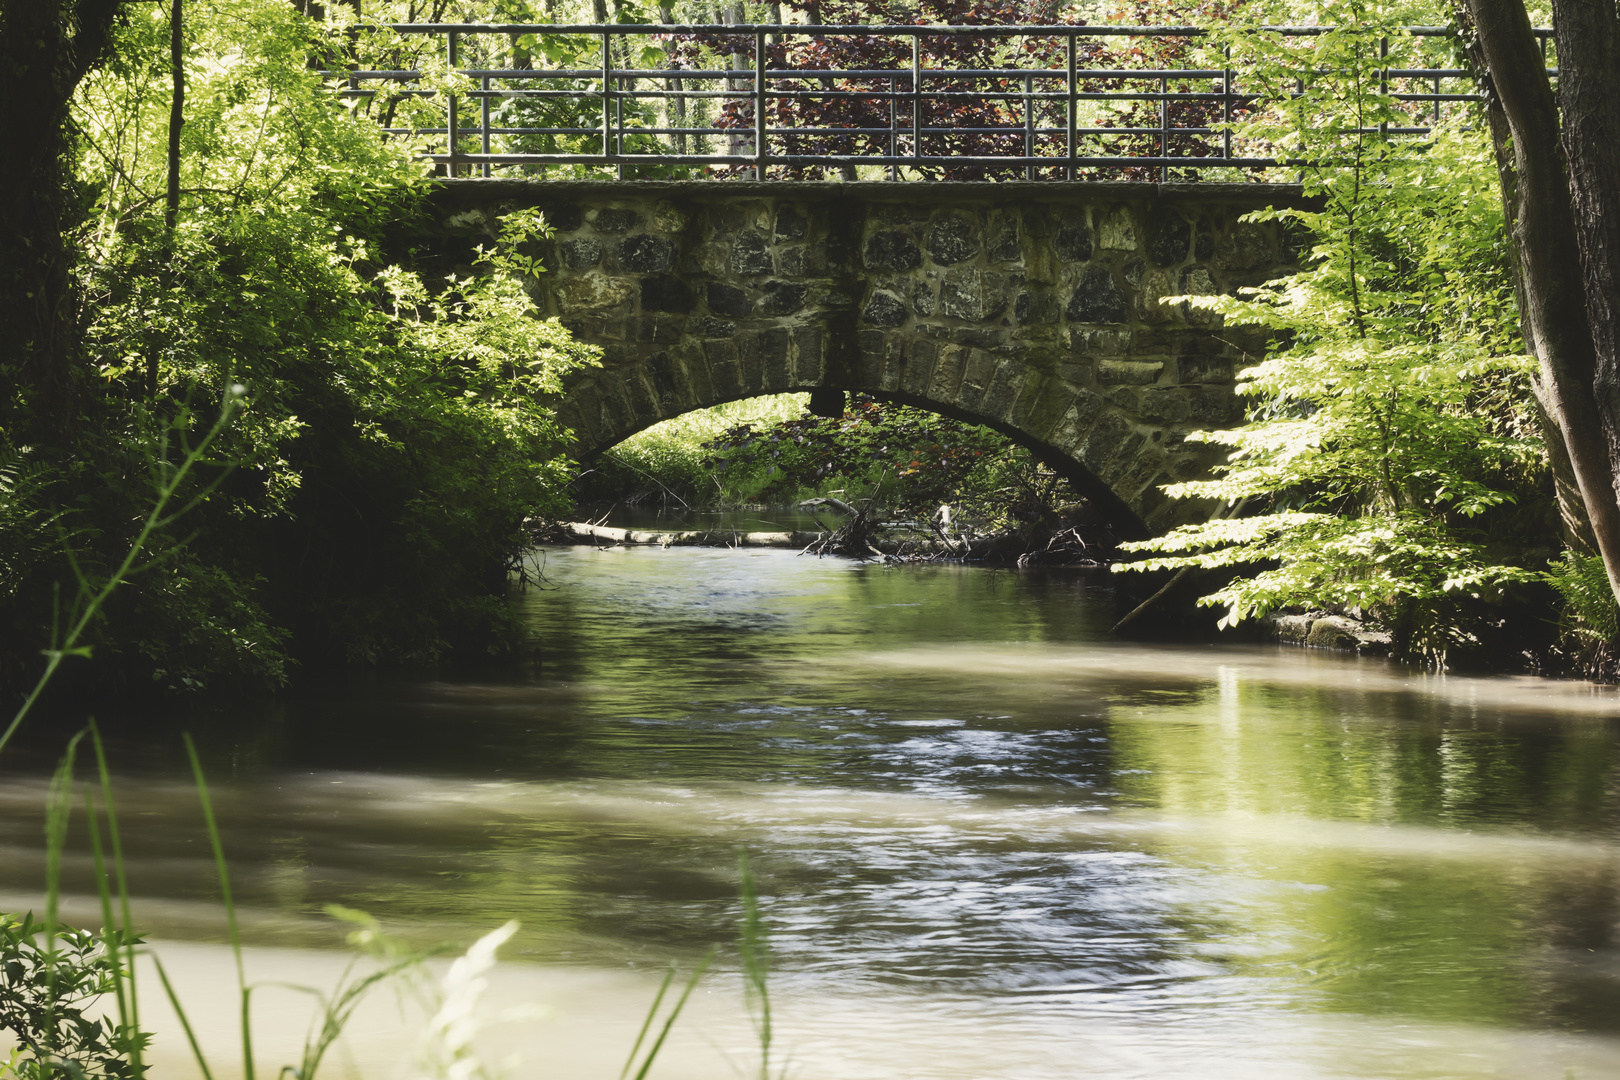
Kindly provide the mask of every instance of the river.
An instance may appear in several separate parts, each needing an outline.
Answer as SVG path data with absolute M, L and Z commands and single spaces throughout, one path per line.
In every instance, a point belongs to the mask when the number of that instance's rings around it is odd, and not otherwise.
M 1343 1077 L 1620 1077 L 1620 700 L 1612 689 L 1539 679 L 1426 676 L 1373 659 L 1274 647 L 1165 646 L 1111 642 L 1108 577 L 854 563 L 772 550 L 541 549 L 545 582 L 517 599 L 544 641 L 540 668 L 496 677 L 373 675 L 276 703 L 163 717 L 106 717 L 138 915 L 199 1009 L 216 1008 L 230 982 L 217 890 L 178 732 L 194 732 L 212 782 L 256 979 L 315 982 L 336 975 L 342 933 L 321 909 L 332 902 L 366 910 L 414 940 L 468 940 L 512 918 L 522 921 L 491 995 L 488 1038 L 527 1057 L 511 1076 L 615 1076 L 666 965 L 689 970 L 714 943 L 720 958 L 654 1077 L 719 1077 L 755 1069 L 737 975 L 738 849 L 749 853 L 770 938 L 777 1060 L 796 1078 Z M 0 910 L 38 904 L 44 772 L 54 747 L 37 737 L 15 755 L 0 795 Z M 377 1006 L 358 1021 L 344 1060 L 362 1076 L 399 1068 L 413 1020 Z M 67 857 L 68 912 L 91 921 L 89 859 L 80 836 Z M 287 1003 L 265 1005 L 267 1027 L 298 1027 Z M 175 1034 L 160 1027 L 172 1075 L 186 1075 Z M 544 1014 L 515 1020 L 501 1011 L 527 998 Z

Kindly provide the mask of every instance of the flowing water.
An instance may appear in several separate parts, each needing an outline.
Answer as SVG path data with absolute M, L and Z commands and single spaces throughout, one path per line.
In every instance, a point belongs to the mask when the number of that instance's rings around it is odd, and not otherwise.
M 165 719 L 108 718 L 138 914 L 206 1010 L 230 987 L 216 886 L 177 731 L 193 731 L 210 772 L 255 970 L 265 981 L 319 981 L 336 971 L 341 934 L 321 908 L 334 902 L 366 910 L 418 940 L 467 940 L 513 917 L 522 921 L 494 997 L 541 1002 L 543 1018 L 491 1020 L 495 1042 L 528 1055 L 512 1076 L 615 1076 L 663 969 L 723 944 L 717 970 L 655 1077 L 758 1075 L 734 971 L 739 847 L 750 853 L 771 937 L 777 1046 L 790 1077 L 1620 1077 L 1620 701 L 1612 690 L 1532 679 L 1422 676 L 1378 660 L 1279 648 L 1140 645 L 1111 641 L 1108 579 L 818 560 L 773 550 L 546 550 L 545 584 L 519 600 L 544 641 L 542 668 L 505 677 L 378 677 L 263 708 Z M 37 903 L 46 740 L 36 740 L 0 786 L 0 911 Z M 375 1014 L 351 1032 L 351 1063 L 366 1077 L 399 1065 L 400 1020 Z M 67 859 L 68 911 L 89 919 L 89 862 L 80 838 Z

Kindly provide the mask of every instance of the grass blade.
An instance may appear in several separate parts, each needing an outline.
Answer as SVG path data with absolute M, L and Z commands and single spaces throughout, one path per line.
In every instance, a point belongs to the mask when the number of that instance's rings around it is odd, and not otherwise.
M 136 940 L 130 906 L 130 896 L 110 775 L 104 748 L 97 725 L 92 720 L 90 727 L 92 746 L 95 752 L 110 845 L 115 887 L 119 901 L 119 924 L 123 933 L 126 955 L 120 987 L 120 1019 L 127 1024 L 132 1037 L 131 1062 L 136 1078 L 144 1076 L 144 1048 L 139 1037 L 139 1001 L 136 979 Z M 91 824 L 94 842 L 98 845 L 98 882 L 104 881 L 99 862 L 99 839 L 94 837 L 95 826 L 93 817 Z M 127 979 L 128 1013 L 124 1012 L 123 979 Z M 104 919 L 109 926 L 112 921 L 106 914 L 104 905 Z
M 666 993 L 675 978 L 676 972 L 676 965 L 672 962 L 663 980 L 634 1043 L 625 1065 L 621 1071 L 619 1080 L 625 1080 L 634 1064 L 637 1056 L 648 1032 L 651 1028 Z
M 215 862 L 227 919 L 228 932 L 236 968 L 240 1006 L 240 1021 L 243 1050 L 243 1080 L 254 1080 L 251 1022 L 251 988 L 246 984 L 239 929 L 220 832 L 217 825 L 202 768 L 193 740 L 187 732 L 183 737 L 198 791 Z
M 180 1022 L 194 1058 L 205 1080 L 213 1080 L 213 1076 L 183 1007 L 159 958 L 154 953 L 153 962 L 166 995 Z
M 635 1080 L 644 1080 L 691 994 L 714 957 L 716 950 L 712 947 L 705 955 L 693 973 L 665 1021 L 655 1041 L 649 1049 L 641 1067 L 635 1075 Z

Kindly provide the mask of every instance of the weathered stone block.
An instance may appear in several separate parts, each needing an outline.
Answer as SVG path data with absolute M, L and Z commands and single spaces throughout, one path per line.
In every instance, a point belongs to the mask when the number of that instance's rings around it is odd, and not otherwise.
M 588 312 L 597 312 L 616 307 L 626 302 L 635 295 L 636 287 L 634 281 L 598 274 L 586 274 L 560 280 L 553 290 L 559 313 L 565 315 L 573 315 Z
M 988 258 L 991 262 L 1010 263 L 1020 262 L 1023 258 L 1023 250 L 1020 235 L 1020 224 L 1018 214 L 1014 211 L 998 211 L 992 214 L 988 237 Z
M 777 249 L 776 256 L 777 271 L 782 275 L 792 277 L 803 276 L 816 272 L 805 245 L 793 245 Z
M 742 233 L 735 238 L 732 245 L 730 265 L 732 273 L 745 277 L 773 273 L 773 268 L 767 241 L 764 235 L 755 231 L 747 231 Z
M 952 265 L 965 261 L 977 255 L 980 247 L 979 229 L 976 223 L 961 215 L 954 214 L 937 219 L 927 233 L 927 247 L 929 256 L 939 265 Z
M 934 288 L 927 280 L 919 279 L 913 282 L 912 293 L 912 309 L 920 317 L 926 318 L 934 315 L 936 308 Z
M 1090 357 L 1123 356 L 1131 350 L 1132 340 L 1129 331 L 1107 330 L 1084 327 L 1070 327 L 1069 332 L 1070 347 L 1073 352 Z
M 1186 384 L 1215 383 L 1230 383 L 1235 374 L 1230 360 L 1217 356 L 1184 355 L 1176 358 L 1176 378 L 1179 383 Z
M 792 314 L 800 310 L 804 305 L 807 289 L 805 285 L 779 281 L 770 281 L 765 284 L 760 309 L 763 314 L 773 316 L 782 316 Z
M 1145 385 L 1157 383 L 1166 365 L 1161 361 L 1152 362 L 1104 360 L 1098 364 L 1098 380 L 1105 385 Z
M 798 207 L 789 204 L 777 207 L 774 225 L 774 237 L 777 242 L 803 239 L 807 234 L 809 226 L 808 219 Z
M 626 232 L 640 225 L 642 221 L 642 214 L 630 209 L 607 207 L 590 212 L 585 215 L 598 232 L 615 233 Z
M 1098 245 L 1101 249 L 1116 251 L 1134 251 L 1137 247 L 1137 241 L 1135 221 L 1128 207 L 1117 207 L 1102 215 L 1097 232 Z
M 594 237 L 581 237 L 560 243 L 558 248 L 563 264 L 567 269 L 578 271 L 595 267 L 600 263 L 603 252 L 602 243 Z
M 1089 323 L 1125 323 L 1129 317 L 1125 296 L 1109 270 L 1101 266 L 1092 266 L 1081 276 L 1065 313 L 1071 321 Z
M 1226 269 L 1241 270 L 1251 270 L 1271 262 L 1274 257 L 1269 233 L 1261 224 L 1253 222 L 1235 222 L 1216 244 L 1216 263 Z
M 639 343 L 672 344 L 678 342 L 684 334 L 684 320 L 681 316 L 666 314 L 652 314 L 630 320 L 631 339 Z
M 825 374 L 825 340 L 821 326 L 816 325 L 802 325 L 793 328 L 790 335 L 791 372 L 796 386 L 814 385 L 820 382 Z
M 706 299 L 709 309 L 716 314 L 739 318 L 749 316 L 753 310 L 753 303 L 744 289 L 734 286 L 717 282 L 710 282 L 706 288 Z
M 660 237 L 644 234 L 628 237 L 620 243 L 617 256 L 618 264 L 623 270 L 636 273 L 662 273 L 672 269 L 675 263 L 676 249 L 673 243 Z
M 946 272 L 940 291 L 940 310 L 945 316 L 972 322 L 989 320 L 999 316 L 1006 306 L 1007 290 L 1005 278 L 996 272 L 969 268 L 957 268 Z
M 907 354 L 905 367 L 900 387 L 909 393 L 921 396 L 926 394 L 933 378 L 940 351 L 940 347 L 937 342 L 925 339 L 914 339 Z
M 1186 259 L 1193 232 L 1191 224 L 1179 214 L 1169 210 L 1162 210 L 1150 219 L 1146 249 L 1149 258 L 1160 267 L 1175 266 Z
M 905 305 L 900 298 L 889 292 L 875 291 L 862 314 L 863 321 L 870 325 L 880 327 L 898 327 L 907 321 L 909 314 Z
M 865 266 L 870 269 L 887 269 L 903 271 L 918 269 L 923 263 L 922 252 L 908 233 L 897 231 L 882 231 L 873 233 L 867 240 L 863 254 Z
M 560 234 L 576 231 L 585 225 L 585 214 L 579 206 L 571 204 L 559 204 L 544 209 L 543 215 L 544 221 Z
M 1181 314 L 1180 306 L 1164 303 L 1162 298 L 1176 293 L 1175 282 L 1172 270 L 1154 269 L 1145 274 L 1141 282 L 1137 296 L 1137 313 L 1142 321 L 1150 323 L 1162 323 L 1171 321 Z
M 1139 418 L 1146 421 L 1171 424 L 1185 421 L 1189 417 L 1191 410 L 1188 391 L 1178 388 L 1151 387 L 1140 391 L 1137 412 Z
M 1093 252 L 1093 240 L 1090 230 L 1085 225 L 1072 223 L 1061 226 L 1054 241 L 1054 249 L 1059 259 L 1069 263 L 1084 263 L 1091 259 Z
M 696 305 L 697 299 L 691 287 L 682 279 L 671 276 L 652 276 L 641 279 L 641 311 L 646 312 L 666 312 L 684 314 L 691 312 Z

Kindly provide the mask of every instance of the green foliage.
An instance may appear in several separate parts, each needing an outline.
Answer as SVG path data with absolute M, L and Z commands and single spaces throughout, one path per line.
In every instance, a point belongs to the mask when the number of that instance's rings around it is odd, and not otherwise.
M 729 501 L 783 503 L 840 490 L 870 494 L 895 510 L 927 514 L 942 502 L 969 503 L 973 511 L 1002 517 L 1024 488 L 1034 485 L 1040 469 L 1027 452 L 989 428 L 960 422 L 917 408 L 886 403 L 858 394 L 840 419 L 806 416 L 757 429 L 753 424 L 739 425 L 706 442 L 709 468 L 716 473 Z
M 1119 570 L 1188 566 L 1242 568 L 1243 575 L 1201 602 L 1224 607 L 1223 626 L 1289 606 L 1346 605 L 1391 625 L 1407 654 L 1441 658 L 1460 634 L 1456 603 L 1497 598 L 1504 587 L 1536 577 L 1508 554 L 1515 502 L 1543 499 L 1541 451 L 1529 402 L 1530 363 L 1521 356 L 1493 161 L 1479 126 L 1448 120 L 1427 141 L 1381 136 L 1380 125 L 1407 125 L 1412 119 L 1381 85 L 1383 38 L 1401 47 L 1396 23 L 1413 18 L 1412 10 L 1341 0 L 1321 10 L 1320 21 L 1340 28 L 1316 37 L 1286 41 L 1236 28 L 1215 35 L 1221 48 L 1230 45 L 1246 86 L 1268 87 L 1266 105 L 1236 131 L 1301 162 L 1305 190 L 1322 208 L 1256 213 L 1256 220 L 1282 220 L 1313 238 L 1301 272 L 1230 297 L 1183 298 L 1232 322 L 1270 329 L 1275 351 L 1241 375 L 1240 391 L 1252 399 L 1247 426 L 1192 436 L 1231 451 L 1215 479 L 1168 486 L 1169 494 L 1239 509 L 1235 520 L 1221 518 L 1127 547 L 1161 556 L 1117 566 Z
M 44 636 L 51 620 L 49 579 L 109 580 L 145 514 L 145 476 L 168 435 L 193 427 L 191 402 L 242 385 L 247 402 L 176 497 L 195 500 L 183 534 L 162 524 L 143 539 L 162 565 L 125 583 L 112 603 L 112 629 L 91 627 L 83 643 L 102 650 L 101 679 L 178 690 L 227 685 L 270 689 L 286 682 L 289 653 L 306 662 L 432 662 L 449 653 L 505 654 L 525 639 L 502 599 L 508 566 L 525 542 L 520 522 L 535 510 L 559 510 L 566 478 L 561 433 L 541 400 L 569 368 L 596 361 L 556 323 L 538 318 L 524 285 L 539 269 L 531 254 L 545 227 L 535 215 L 511 215 L 497 241 L 448 275 L 428 279 L 384 252 L 385 227 L 417 214 L 426 179 L 408 141 L 379 140 L 375 123 L 338 98 L 308 62 L 334 39 L 283 0 L 201 0 L 185 5 L 187 102 L 181 136 L 180 207 L 172 231 L 163 218 L 169 89 L 167 5 L 131 8 L 112 63 L 85 81 L 73 105 L 87 213 L 73 238 L 86 305 L 79 392 L 86 420 L 28 458 L 37 465 L 0 474 L 0 558 L 27 565 L 20 585 L 7 578 L 0 613 L 20 641 Z M 63 513 L 56 528 L 74 540 L 73 564 L 44 560 L 37 493 L 47 487 Z M 8 414 L 31 408 L 22 384 L 3 389 Z M 383 48 L 388 42 L 359 35 L 354 48 Z M 16 663 L 0 677 L 22 682 Z
M 86 1014 L 98 998 L 112 991 L 121 973 L 121 950 L 140 941 L 119 933 L 106 938 L 86 930 L 36 922 L 31 913 L 20 916 L 0 915 L 0 1028 L 10 1033 L 18 1043 L 3 1071 L 22 1080 L 45 1080 L 50 1077 L 90 1080 L 136 1077 L 131 1064 L 131 1035 L 109 1017 L 93 1018 Z
M 1596 643 L 1605 644 L 1620 640 L 1620 607 L 1616 603 L 1601 557 L 1594 555 L 1583 555 L 1567 550 L 1549 568 L 1546 578 L 1563 599 L 1575 633 Z
M 691 505 L 722 499 L 725 493 L 708 470 L 708 453 L 704 444 L 736 426 L 769 425 L 802 415 L 809 399 L 807 394 L 783 394 L 749 398 L 683 414 L 643 430 L 606 451 L 588 473 L 581 475 L 578 487 L 582 499 L 639 503 L 650 501 Z

